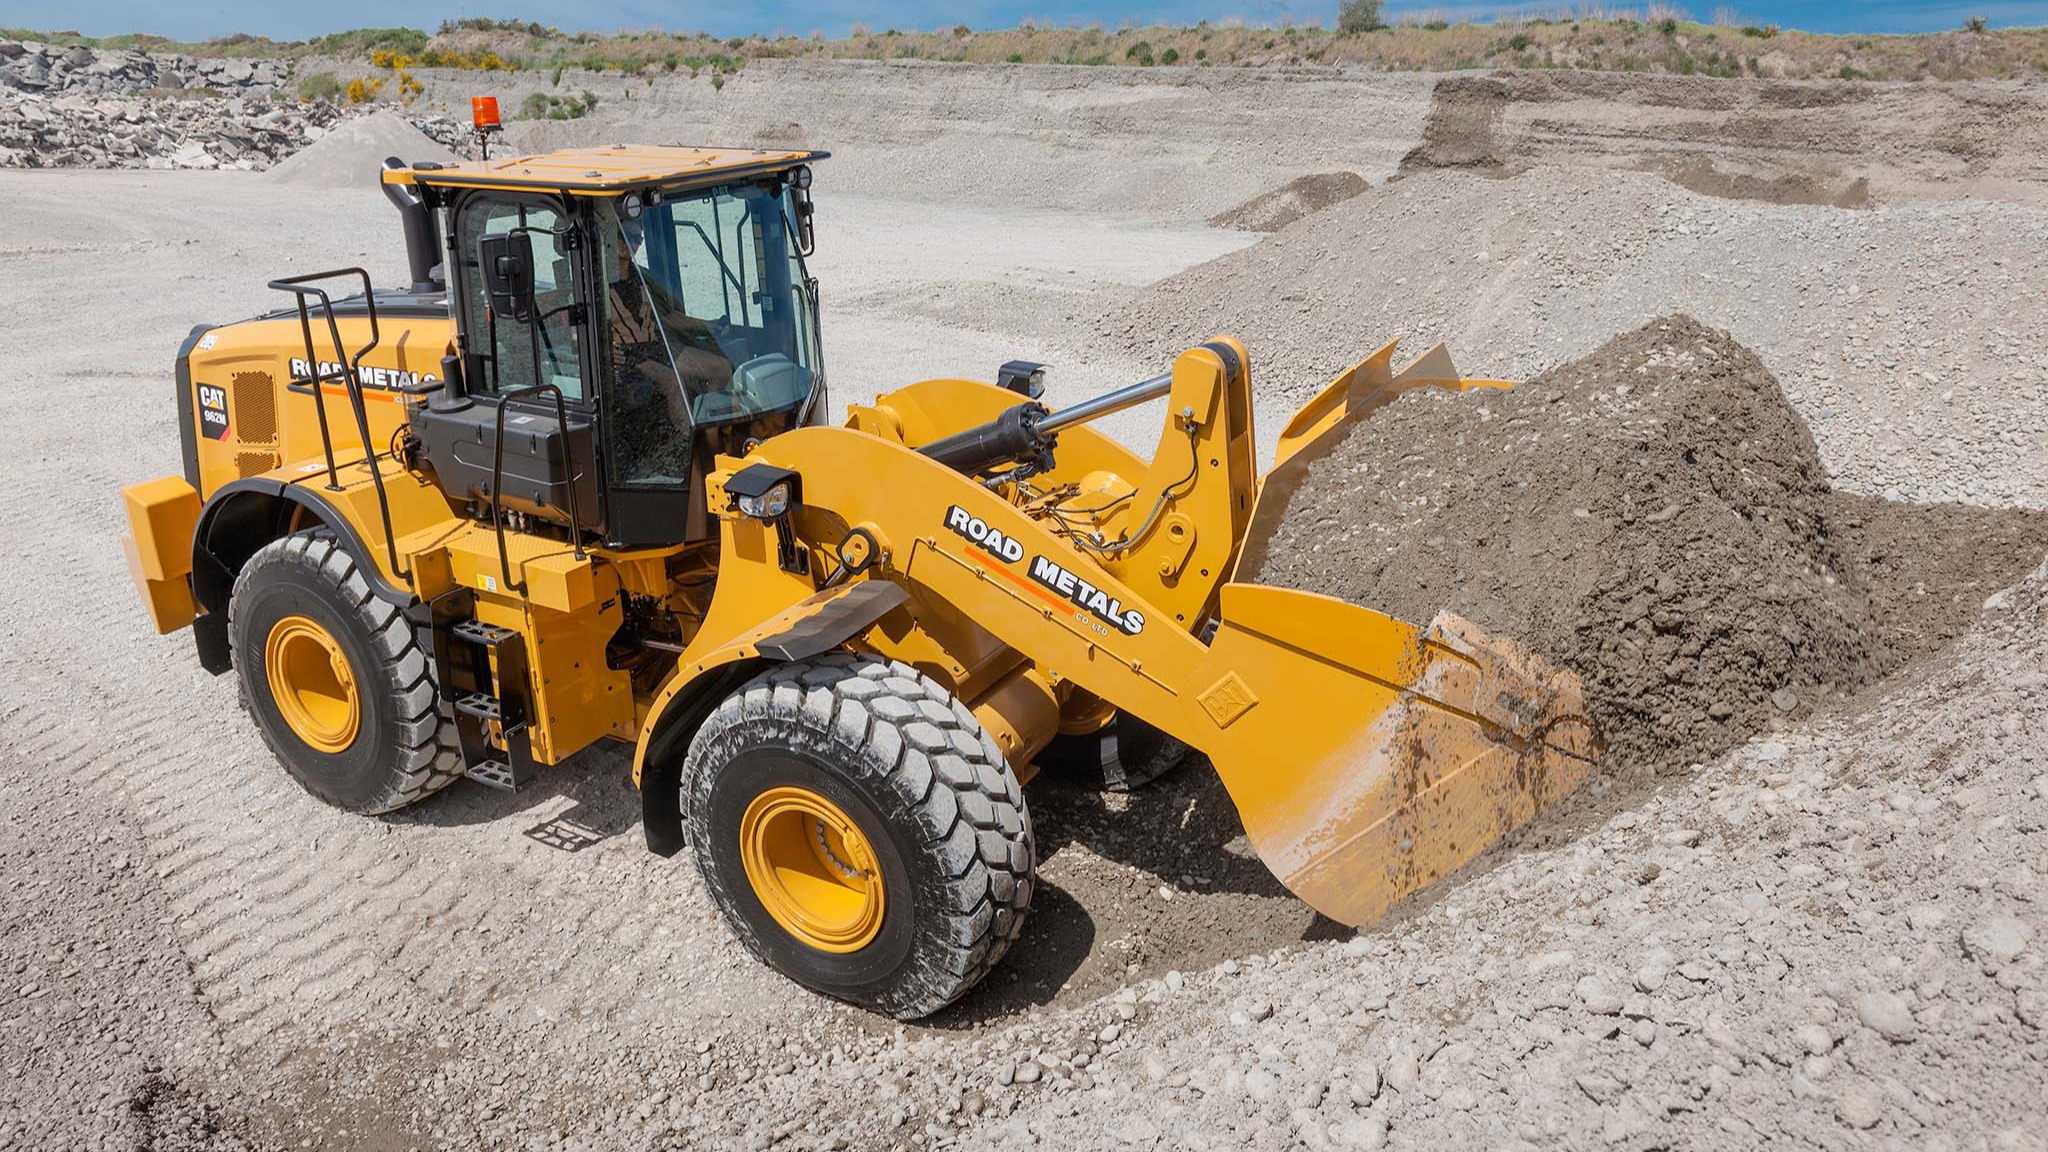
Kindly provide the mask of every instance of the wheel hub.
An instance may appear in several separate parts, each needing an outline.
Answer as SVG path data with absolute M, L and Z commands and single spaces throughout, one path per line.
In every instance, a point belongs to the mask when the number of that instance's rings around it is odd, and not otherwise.
M 268 685 L 279 714 L 300 740 L 321 753 L 334 754 L 345 750 L 353 743 L 361 724 L 361 704 L 357 686 L 345 652 L 326 627 L 301 614 L 280 618 L 267 637 L 264 656 Z
M 773 919 L 799 941 L 822 952 L 849 953 L 867 946 L 881 929 L 887 898 L 874 851 L 863 830 L 834 802 L 804 787 L 780 786 L 760 793 L 741 817 L 739 833 L 742 863 L 753 892 Z

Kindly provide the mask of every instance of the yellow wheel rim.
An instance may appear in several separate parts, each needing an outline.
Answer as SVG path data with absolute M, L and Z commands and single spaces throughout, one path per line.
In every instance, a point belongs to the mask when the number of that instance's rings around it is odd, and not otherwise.
M 361 720 L 361 706 L 355 680 L 346 655 L 334 637 L 319 623 L 299 614 L 280 619 L 272 628 L 265 644 L 265 664 L 270 693 L 283 720 L 303 742 L 321 753 L 340 753 L 354 742 Z
M 739 832 L 741 857 L 748 880 L 760 902 L 779 925 L 807 946 L 824 952 L 850 953 L 868 945 L 879 932 L 885 911 L 885 889 L 874 851 L 860 827 L 837 805 L 817 793 L 801 787 L 781 786 L 760 793 L 742 815 Z

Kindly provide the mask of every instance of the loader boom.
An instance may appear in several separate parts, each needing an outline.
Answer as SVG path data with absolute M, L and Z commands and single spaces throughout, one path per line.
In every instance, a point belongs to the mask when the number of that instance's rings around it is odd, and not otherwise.
M 1083 481 L 1064 504 L 995 489 L 914 450 L 927 410 L 887 395 L 855 423 L 901 431 L 901 438 L 844 428 L 803 428 L 764 444 L 745 460 L 722 459 L 715 485 L 743 466 L 765 463 L 804 478 L 805 501 L 833 525 L 862 525 L 887 559 L 863 577 L 900 583 L 913 621 L 965 615 L 1040 672 L 1056 695 L 1077 687 L 1205 752 L 1223 780 L 1259 855 L 1292 890 L 1332 919 L 1358 925 L 1476 854 L 1582 779 L 1594 753 L 1576 679 L 1448 614 L 1421 627 L 1321 595 L 1224 580 L 1251 519 L 1255 486 L 1249 442 L 1249 387 L 1241 349 L 1219 340 L 1183 354 L 1174 369 L 1162 446 L 1135 486 Z M 1032 479 L 1043 494 L 1077 471 L 1095 477 L 1112 448 L 1080 438 L 1069 420 L 1055 453 L 1083 457 Z M 745 540 L 766 527 L 727 511 L 728 556 L 773 554 L 766 541 Z M 1124 494 L 1113 514 L 1082 521 L 1111 491 Z M 866 639 L 884 653 L 897 649 L 886 627 Z M 1211 641 L 1197 635 L 1209 618 L 1219 622 Z M 1002 394 L 988 388 L 987 404 L 1004 410 Z M 826 483 L 832 476 L 862 476 L 860 484 Z

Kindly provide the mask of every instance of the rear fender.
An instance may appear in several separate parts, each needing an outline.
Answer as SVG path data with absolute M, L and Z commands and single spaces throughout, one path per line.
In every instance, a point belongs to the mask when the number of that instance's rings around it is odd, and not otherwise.
M 773 664 L 808 660 L 845 645 L 909 599 L 907 591 L 898 584 L 876 579 L 843 584 L 802 597 L 761 624 L 727 641 L 715 643 L 700 655 L 691 651 L 653 701 L 636 747 L 633 778 L 642 795 L 643 825 L 649 849 L 662 857 L 673 855 L 684 846 L 680 800 L 681 768 L 698 728 L 720 702 L 759 671 Z M 743 572 L 728 575 L 744 580 Z
M 232 667 L 227 632 L 227 606 L 240 571 L 249 558 L 266 545 L 312 522 L 327 527 L 365 575 L 375 596 L 405 610 L 418 603 L 414 594 L 389 582 L 352 522 L 314 490 L 263 477 L 250 477 L 225 484 L 205 503 L 193 535 L 192 596 L 203 613 L 193 623 L 201 666 L 217 676 Z

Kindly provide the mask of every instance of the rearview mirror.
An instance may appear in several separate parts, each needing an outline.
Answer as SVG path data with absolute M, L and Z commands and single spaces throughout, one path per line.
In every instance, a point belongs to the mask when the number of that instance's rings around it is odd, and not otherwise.
M 479 244 L 482 273 L 493 311 L 518 322 L 530 322 L 535 308 L 531 245 L 523 234 L 484 237 Z
M 811 255 L 815 248 L 815 239 L 813 219 L 814 207 L 808 188 L 800 187 L 796 190 L 795 202 L 799 252 L 805 256 Z

